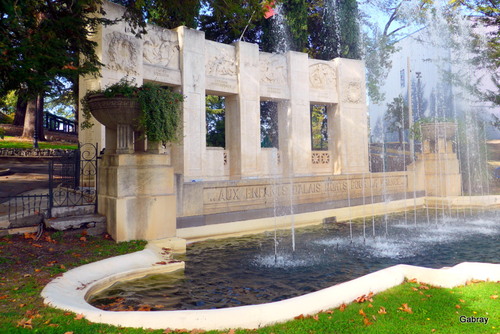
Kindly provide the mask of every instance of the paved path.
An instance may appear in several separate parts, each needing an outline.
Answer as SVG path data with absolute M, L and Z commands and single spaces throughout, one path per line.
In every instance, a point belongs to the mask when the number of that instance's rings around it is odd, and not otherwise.
M 0 176 L 0 202 L 7 200 L 1 197 L 6 197 L 18 195 L 22 193 L 41 188 L 46 189 L 48 188 L 48 163 L 31 163 L 29 164 L 17 162 L 10 162 L 6 163 L 0 163 L 0 170 L 8 168 L 11 174 Z

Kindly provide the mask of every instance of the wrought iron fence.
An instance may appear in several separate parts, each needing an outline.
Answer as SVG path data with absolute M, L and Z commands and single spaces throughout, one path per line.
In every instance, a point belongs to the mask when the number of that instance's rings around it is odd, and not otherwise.
M 58 207 L 94 206 L 94 212 L 97 212 L 97 205 L 98 145 L 87 144 L 79 144 L 79 148 L 61 157 L 56 158 L 49 162 L 49 188 L 47 193 L 33 194 L 27 194 L 1 198 L 0 196 L 0 220 L 7 218 L 11 225 L 20 225 L 34 216 L 43 216 L 48 218 L 52 217 L 52 209 Z

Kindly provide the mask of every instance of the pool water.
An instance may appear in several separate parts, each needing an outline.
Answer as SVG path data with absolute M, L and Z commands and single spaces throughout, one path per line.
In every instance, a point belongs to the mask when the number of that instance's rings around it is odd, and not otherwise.
M 179 259 L 186 261 L 186 270 L 167 274 L 157 274 L 133 281 L 119 282 L 88 300 L 93 306 L 110 310 L 138 310 L 211 309 L 263 303 L 277 301 L 319 290 L 397 264 L 408 264 L 436 268 L 455 265 L 465 261 L 500 263 L 500 224 L 497 210 L 471 216 L 468 212 L 452 212 L 452 217 L 444 217 L 431 211 L 428 221 L 426 213 L 420 211 L 421 220 L 414 222 L 412 213 L 406 213 L 407 223 L 404 215 L 400 214 L 389 217 L 377 217 L 373 225 L 371 217 L 354 223 L 339 223 L 299 229 L 295 231 L 296 251 L 292 252 L 291 231 L 277 230 L 276 246 L 273 232 L 242 237 L 200 242 L 189 245 L 186 254 Z

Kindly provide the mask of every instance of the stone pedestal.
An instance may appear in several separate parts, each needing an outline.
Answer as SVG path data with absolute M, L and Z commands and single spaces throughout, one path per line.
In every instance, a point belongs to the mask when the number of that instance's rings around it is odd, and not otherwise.
M 107 231 L 117 242 L 140 239 L 147 240 L 153 240 L 167 238 L 176 236 L 176 201 L 174 185 L 174 174 L 173 169 L 170 165 L 170 156 L 162 154 L 134 154 L 105 154 L 100 162 L 98 180 L 98 211 L 107 217 Z
M 444 197 L 461 195 L 461 182 L 462 182 L 457 154 L 454 151 L 452 140 L 456 132 L 456 124 L 447 122 L 440 123 L 430 123 L 422 125 L 421 129 L 423 140 L 423 152 L 418 157 L 418 163 L 423 165 L 426 192 L 428 196 L 437 196 Z

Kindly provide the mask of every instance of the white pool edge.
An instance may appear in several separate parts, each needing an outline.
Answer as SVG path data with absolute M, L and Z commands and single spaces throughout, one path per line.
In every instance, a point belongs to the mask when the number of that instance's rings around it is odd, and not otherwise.
M 450 268 L 433 269 L 408 265 L 397 265 L 315 292 L 285 300 L 271 303 L 221 309 L 203 310 L 155 311 L 148 312 L 132 311 L 121 312 L 105 311 L 94 307 L 87 303 L 85 298 L 88 294 L 107 286 L 118 279 L 143 276 L 153 272 L 178 270 L 184 267 L 184 263 L 180 262 L 164 264 L 157 263 L 166 261 L 164 257 L 152 248 L 146 248 L 145 250 L 92 263 L 73 269 L 56 278 L 45 287 L 41 294 L 46 305 L 80 314 L 90 321 L 118 326 L 157 329 L 188 329 L 221 330 L 231 328 L 240 328 L 253 329 L 289 320 L 299 315 L 311 315 L 327 309 L 338 307 L 343 303 L 350 303 L 363 294 L 378 293 L 402 283 L 406 279 L 416 279 L 420 282 L 448 288 L 464 284 L 472 279 L 500 282 L 500 264 L 465 262 Z

